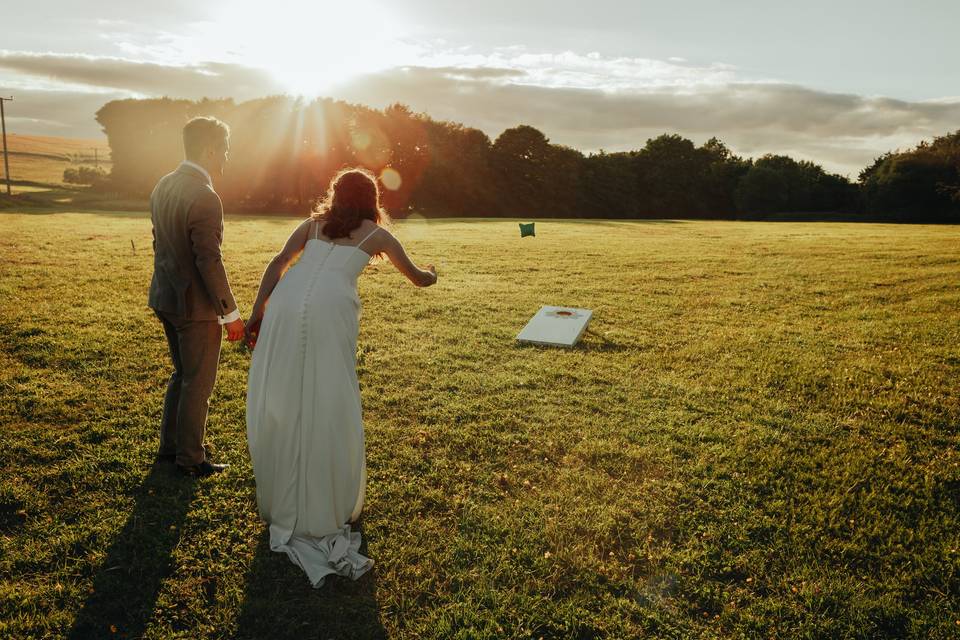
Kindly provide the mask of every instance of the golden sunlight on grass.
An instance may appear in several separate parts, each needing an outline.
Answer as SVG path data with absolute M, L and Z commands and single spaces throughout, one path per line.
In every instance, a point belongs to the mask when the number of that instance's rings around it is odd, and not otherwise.
M 633 638 L 956 637 L 959 466 L 957 440 L 960 361 L 957 231 L 951 226 L 672 221 L 538 221 L 536 238 L 520 238 L 515 220 L 408 220 L 393 227 L 415 259 L 448 265 L 435 288 L 414 289 L 388 264 L 372 265 L 360 279 L 363 314 L 357 359 L 365 419 L 368 483 L 362 533 L 377 567 L 357 582 L 333 581 L 315 592 L 289 560 L 271 552 L 257 511 L 245 432 L 246 351 L 225 345 L 210 417 L 208 438 L 230 469 L 216 481 L 192 483 L 151 462 L 168 363 L 162 332 L 145 305 L 151 271 L 150 222 L 145 214 L 0 214 L 0 389 L 0 576 L 0 637 L 290 638 Z M 298 221 L 290 218 L 227 217 L 224 254 L 241 309 L 248 310 L 263 268 Z M 575 350 L 543 349 L 515 344 L 514 337 L 532 313 L 543 303 L 578 304 L 596 311 L 589 332 Z

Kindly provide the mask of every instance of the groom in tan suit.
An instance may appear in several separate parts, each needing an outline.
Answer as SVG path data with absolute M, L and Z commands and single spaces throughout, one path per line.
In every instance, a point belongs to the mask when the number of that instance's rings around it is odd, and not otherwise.
M 212 176 L 222 176 L 229 149 L 229 127 L 215 118 L 199 117 L 188 121 L 183 130 L 185 160 L 175 171 L 161 178 L 150 197 L 155 259 L 148 303 L 162 322 L 174 370 L 168 382 L 163 409 L 158 460 L 175 463 L 184 474 L 200 477 L 221 471 L 227 466 L 208 461 L 203 443 L 209 400 L 216 377 L 223 328 L 227 330 L 227 339 L 235 342 L 244 336 L 244 328 L 221 258 L 223 223 L 222 203 L 213 188 Z

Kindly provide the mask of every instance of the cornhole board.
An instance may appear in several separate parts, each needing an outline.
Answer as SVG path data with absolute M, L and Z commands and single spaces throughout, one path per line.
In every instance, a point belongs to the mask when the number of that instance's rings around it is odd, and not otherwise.
M 542 345 L 572 347 L 579 341 L 592 317 L 592 311 L 587 309 L 551 306 L 542 306 L 516 337 L 517 341 Z

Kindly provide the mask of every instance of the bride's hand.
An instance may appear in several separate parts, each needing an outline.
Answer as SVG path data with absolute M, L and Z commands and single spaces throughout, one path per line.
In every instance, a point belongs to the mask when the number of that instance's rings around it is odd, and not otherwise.
M 263 317 L 262 313 L 256 312 L 247 320 L 244 331 L 246 344 L 251 350 L 255 347 L 259 333 L 261 324 Z

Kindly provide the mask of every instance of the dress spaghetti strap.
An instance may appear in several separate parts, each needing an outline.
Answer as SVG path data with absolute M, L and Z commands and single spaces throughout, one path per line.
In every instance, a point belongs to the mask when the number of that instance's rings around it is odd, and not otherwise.
M 376 226 L 376 228 L 372 231 L 365 237 L 356 245 L 355 245 L 358 249 L 371 237 L 378 231 L 380 230 L 380 226 Z

